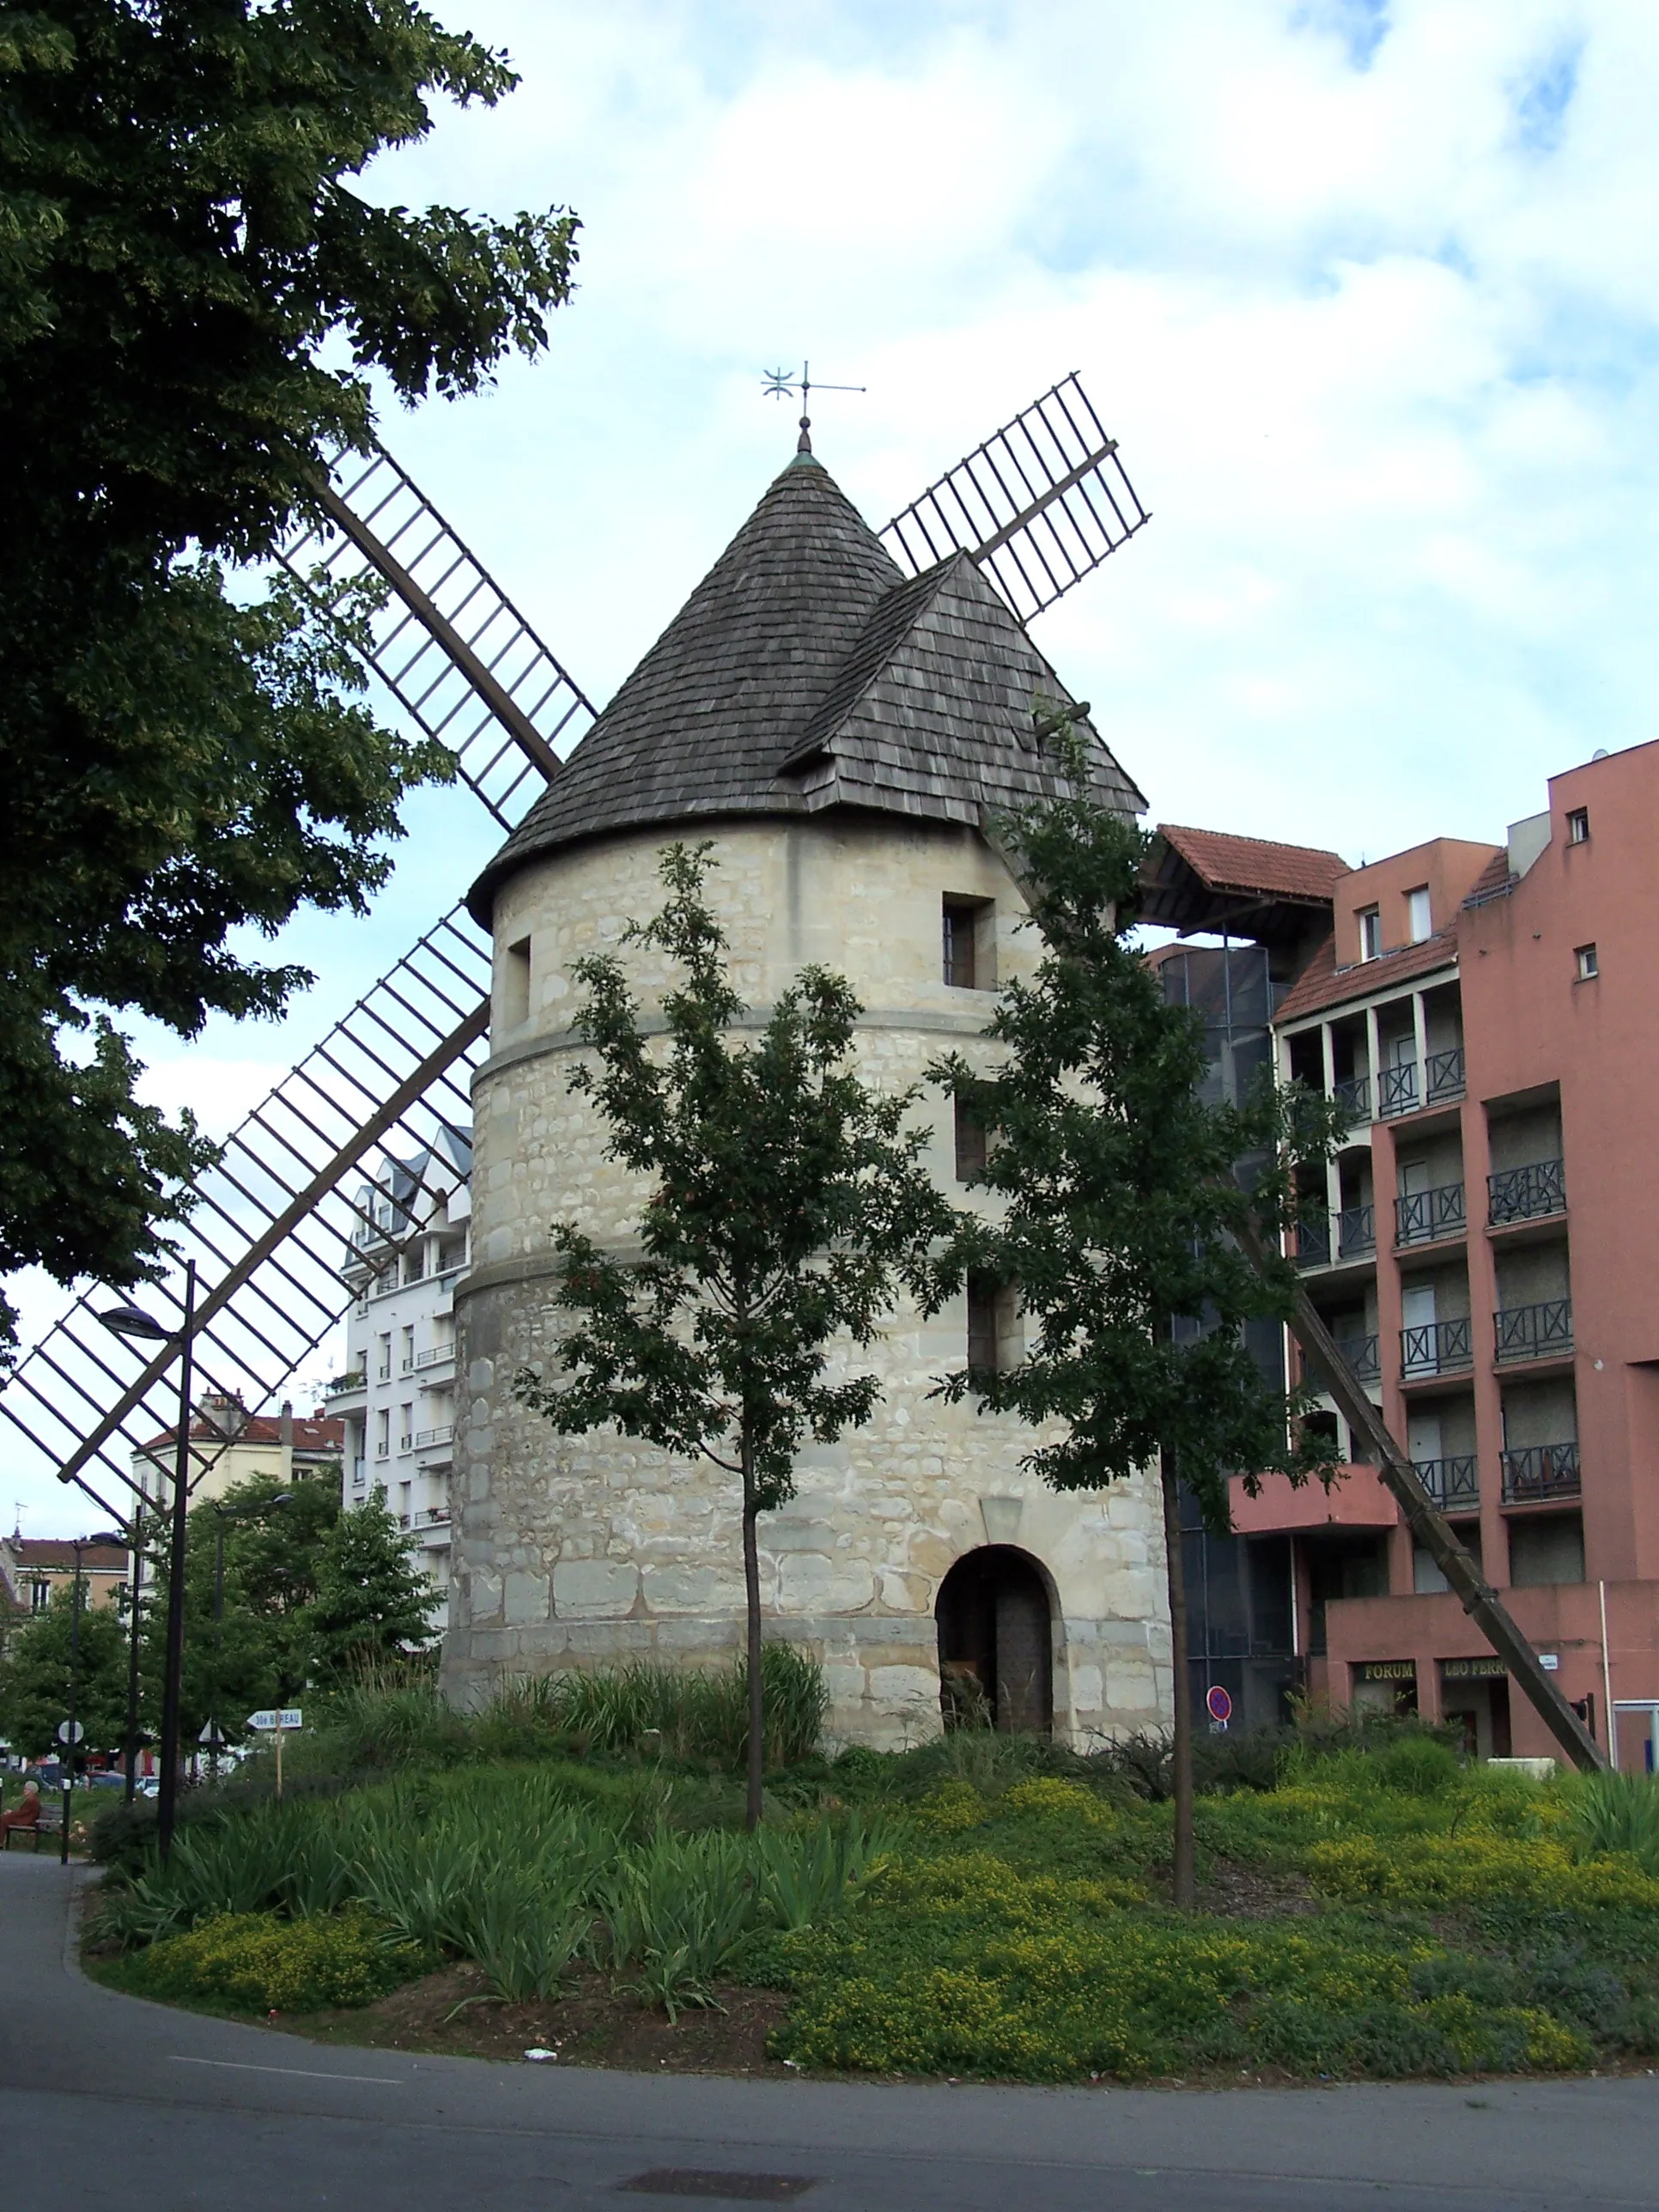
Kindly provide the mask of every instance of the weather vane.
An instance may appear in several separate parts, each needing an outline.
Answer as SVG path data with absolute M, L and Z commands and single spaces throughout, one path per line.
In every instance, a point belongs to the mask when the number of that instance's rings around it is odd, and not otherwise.
M 810 379 L 810 364 L 805 361 L 799 379 L 783 368 L 763 373 L 767 380 L 764 389 L 768 396 L 781 398 L 799 391 L 802 406 L 797 452 L 810 453 L 811 450 L 810 436 L 811 422 L 809 410 L 810 393 L 812 389 L 864 392 L 866 387 L 819 383 L 815 386 Z

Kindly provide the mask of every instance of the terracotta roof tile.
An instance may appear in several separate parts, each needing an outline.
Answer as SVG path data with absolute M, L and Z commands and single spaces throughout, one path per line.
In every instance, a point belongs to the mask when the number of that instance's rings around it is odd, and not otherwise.
M 1177 825 L 1158 824 L 1158 832 L 1209 889 L 1222 892 L 1261 895 L 1325 902 L 1331 900 L 1338 878 L 1352 872 L 1348 862 L 1336 852 Z
M 232 1437 L 210 1421 L 199 1415 L 191 1420 L 190 1433 L 192 1441 L 221 1442 L 238 1444 L 276 1445 L 283 1440 L 280 1417 L 251 1416 Z M 292 1418 L 292 1445 L 296 1451 L 336 1455 L 344 1448 L 344 1423 L 342 1418 L 318 1416 Z M 143 1449 L 148 1452 L 173 1443 L 177 1431 L 171 1430 L 150 1440 Z
M 7 1540 L 7 1547 L 19 1569 L 72 1571 L 76 1547 L 67 1540 L 32 1540 L 15 1536 Z M 129 1556 L 123 1546 L 82 1546 L 81 1552 L 83 1572 L 125 1572 Z
M 1339 968 L 1334 962 L 1334 938 L 1328 938 L 1279 1006 L 1273 1019 L 1278 1026 L 1346 1000 L 1363 998 L 1452 963 L 1458 957 L 1455 925 L 1422 940 L 1386 951 L 1374 959 Z

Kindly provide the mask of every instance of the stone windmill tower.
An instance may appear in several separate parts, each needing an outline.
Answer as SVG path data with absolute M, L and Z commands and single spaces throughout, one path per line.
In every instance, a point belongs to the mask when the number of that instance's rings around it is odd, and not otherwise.
M 808 961 L 842 969 L 865 1006 L 859 1048 L 866 1076 L 900 1087 L 950 1047 L 973 1053 L 996 987 L 1036 959 L 1016 884 L 981 831 L 985 812 L 1056 788 L 1034 729 L 1033 698 L 1068 696 L 1007 605 L 966 552 L 907 575 L 811 452 L 804 425 L 801 448 L 471 890 L 469 908 L 495 942 L 489 1055 L 476 1076 L 473 1268 L 459 1288 L 454 1556 L 446 1683 L 463 1699 L 494 1676 L 647 1656 L 692 1661 L 730 1656 L 743 1615 L 736 1488 L 721 1471 L 605 1431 L 566 1439 L 516 1402 L 513 1378 L 553 1342 L 551 1224 L 570 1218 L 599 1239 L 626 1243 L 639 1195 L 610 1161 L 590 1099 L 570 1092 L 574 963 L 656 908 L 658 855 L 675 838 L 708 839 L 719 866 L 711 880 L 748 1003 L 764 1007 Z M 1018 1318 L 974 1289 L 930 1323 L 906 1313 L 875 1352 L 884 1396 L 871 1425 L 802 1458 L 796 1501 L 760 1523 L 769 1632 L 808 1647 L 825 1665 L 836 1736 L 883 1744 L 934 1731 L 946 1700 L 977 1684 L 1001 1726 L 1050 1727 L 1067 1740 L 1156 1723 L 1169 1712 L 1171 1680 L 1153 1494 L 1130 1485 L 1093 1497 L 1055 1497 L 1020 1468 L 1032 1436 L 1018 1420 L 932 1401 L 936 1378 L 966 1356 L 1018 1357 Z M 937 1098 L 932 1162 L 947 1186 L 960 1181 L 973 1139 Z M 1126 815 L 1145 803 L 1091 730 L 1096 789 Z M 663 981 L 657 955 L 634 950 L 634 982 L 647 1001 Z

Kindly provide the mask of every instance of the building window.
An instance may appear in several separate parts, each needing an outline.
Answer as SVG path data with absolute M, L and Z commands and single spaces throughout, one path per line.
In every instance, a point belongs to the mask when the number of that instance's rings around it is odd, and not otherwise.
M 967 1358 L 969 1369 L 994 1370 L 999 1366 L 999 1291 L 994 1278 L 980 1273 L 969 1273 L 966 1285 L 967 1330 Z
M 1566 817 L 1568 843 L 1575 845 L 1589 842 L 1590 833 L 1589 811 L 1586 807 L 1569 811 Z
M 988 988 L 991 981 L 989 958 L 981 957 L 980 940 L 992 909 L 990 902 L 946 896 L 942 905 L 942 979 L 947 986 L 968 989 Z
M 1409 942 L 1417 943 L 1426 939 L 1431 935 L 1431 922 L 1430 893 L 1427 885 L 1410 890 L 1407 894 Z
M 955 1171 L 957 1182 L 967 1182 L 985 1169 L 987 1157 L 986 1129 L 975 1118 L 963 1102 L 959 1099 L 955 1102 Z
M 1599 975 L 1597 948 L 1594 943 L 1576 948 L 1575 957 L 1577 980 L 1591 980 Z
M 31 1611 L 38 1613 L 48 1609 L 51 1602 L 52 1585 L 48 1579 L 37 1579 L 32 1582 L 30 1590 Z
M 375 1452 L 376 1459 L 384 1460 L 390 1456 L 390 1409 L 381 1409 L 377 1414 L 377 1430 Z
M 507 947 L 501 976 L 501 1010 L 503 1027 L 512 1029 L 527 1023 L 530 1015 L 532 973 L 531 958 L 531 939 L 527 937 Z
M 1358 917 L 1361 961 L 1368 961 L 1378 957 L 1382 950 L 1380 910 L 1373 907 L 1359 911 Z

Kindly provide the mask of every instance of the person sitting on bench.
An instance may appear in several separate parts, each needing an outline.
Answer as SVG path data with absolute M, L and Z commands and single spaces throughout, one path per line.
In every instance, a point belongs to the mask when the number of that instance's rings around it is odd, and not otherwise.
M 38 1826 L 42 1812 L 40 1784 L 32 1779 L 25 1784 L 22 1802 L 15 1810 L 0 1814 L 0 1842 L 13 1829 L 29 1829 Z

